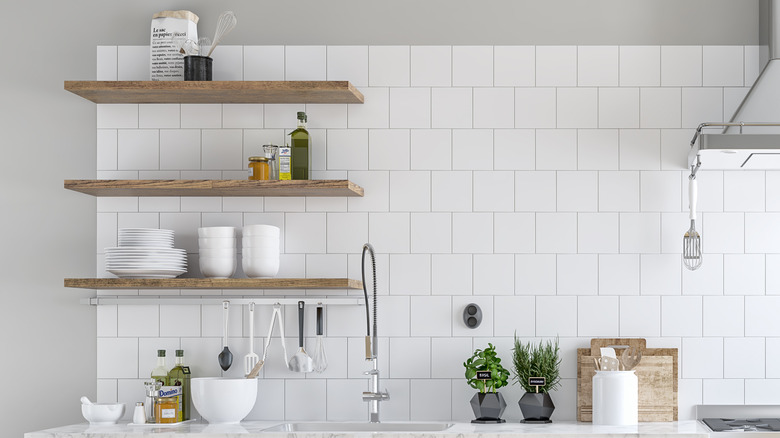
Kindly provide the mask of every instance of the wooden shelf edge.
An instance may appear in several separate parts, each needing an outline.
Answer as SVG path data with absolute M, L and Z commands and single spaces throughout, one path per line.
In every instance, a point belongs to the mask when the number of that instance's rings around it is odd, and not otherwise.
M 361 104 L 365 101 L 363 94 L 348 81 L 64 81 L 64 89 L 83 98 L 99 104 L 114 103 L 263 103 L 275 104 L 298 103 Z
M 362 289 L 362 281 L 346 278 L 263 278 L 259 279 L 239 278 L 218 279 L 200 278 L 145 279 L 128 278 L 65 278 L 64 286 L 70 288 L 95 289 Z
M 363 188 L 348 180 L 304 180 L 282 181 L 220 180 L 65 180 L 63 188 L 94 196 L 126 197 L 133 196 L 259 196 L 282 197 L 299 196 L 322 197 L 361 197 L 365 194 Z

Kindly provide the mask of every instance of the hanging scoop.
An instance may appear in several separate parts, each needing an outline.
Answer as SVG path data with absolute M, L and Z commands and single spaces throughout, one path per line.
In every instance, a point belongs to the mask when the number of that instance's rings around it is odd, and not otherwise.
M 223 338 L 223 349 L 218 357 L 219 364 L 223 371 L 227 371 L 231 367 L 233 359 L 233 356 L 228 347 L 228 327 L 229 305 L 229 301 L 223 301 L 223 319 L 224 323 Z
M 290 371 L 308 373 L 313 371 L 313 362 L 311 357 L 306 352 L 304 348 L 304 301 L 298 301 L 298 326 L 299 332 L 298 336 L 299 342 L 299 349 L 290 359 L 288 366 Z

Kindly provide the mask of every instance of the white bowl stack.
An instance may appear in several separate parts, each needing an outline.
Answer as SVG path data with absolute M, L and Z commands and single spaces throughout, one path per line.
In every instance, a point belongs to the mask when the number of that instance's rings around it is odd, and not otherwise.
M 144 228 L 123 228 L 118 230 L 118 247 L 105 248 L 106 266 L 107 271 L 121 278 L 174 278 L 187 272 L 187 258 L 185 250 L 173 248 L 174 242 L 174 234 L 173 230 Z
M 270 225 L 259 225 L 248 225 L 243 228 L 242 249 L 242 267 L 247 277 L 252 278 L 274 277 L 278 273 L 280 261 L 280 228 Z
M 222 227 L 204 227 L 198 229 L 199 257 L 200 269 L 204 277 L 209 278 L 230 278 L 235 272 L 237 265 L 236 228 L 234 227 L 220 226 Z

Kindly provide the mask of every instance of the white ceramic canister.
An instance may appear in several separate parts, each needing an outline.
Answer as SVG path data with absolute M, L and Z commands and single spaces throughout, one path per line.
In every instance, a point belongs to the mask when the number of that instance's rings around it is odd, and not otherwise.
M 629 371 L 597 371 L 593 378 L 592 385 L 593 425 L 638 425 L 638 380 L 634 370 Z

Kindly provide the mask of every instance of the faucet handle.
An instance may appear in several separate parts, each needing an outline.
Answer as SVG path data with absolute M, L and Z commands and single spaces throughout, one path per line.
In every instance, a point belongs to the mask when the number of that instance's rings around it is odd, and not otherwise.
M 372 369 L 368 371 L 366 371 L 362 374 L 367 375 L 378 375 L 379 373 L 380 372 L 376 369 Z

